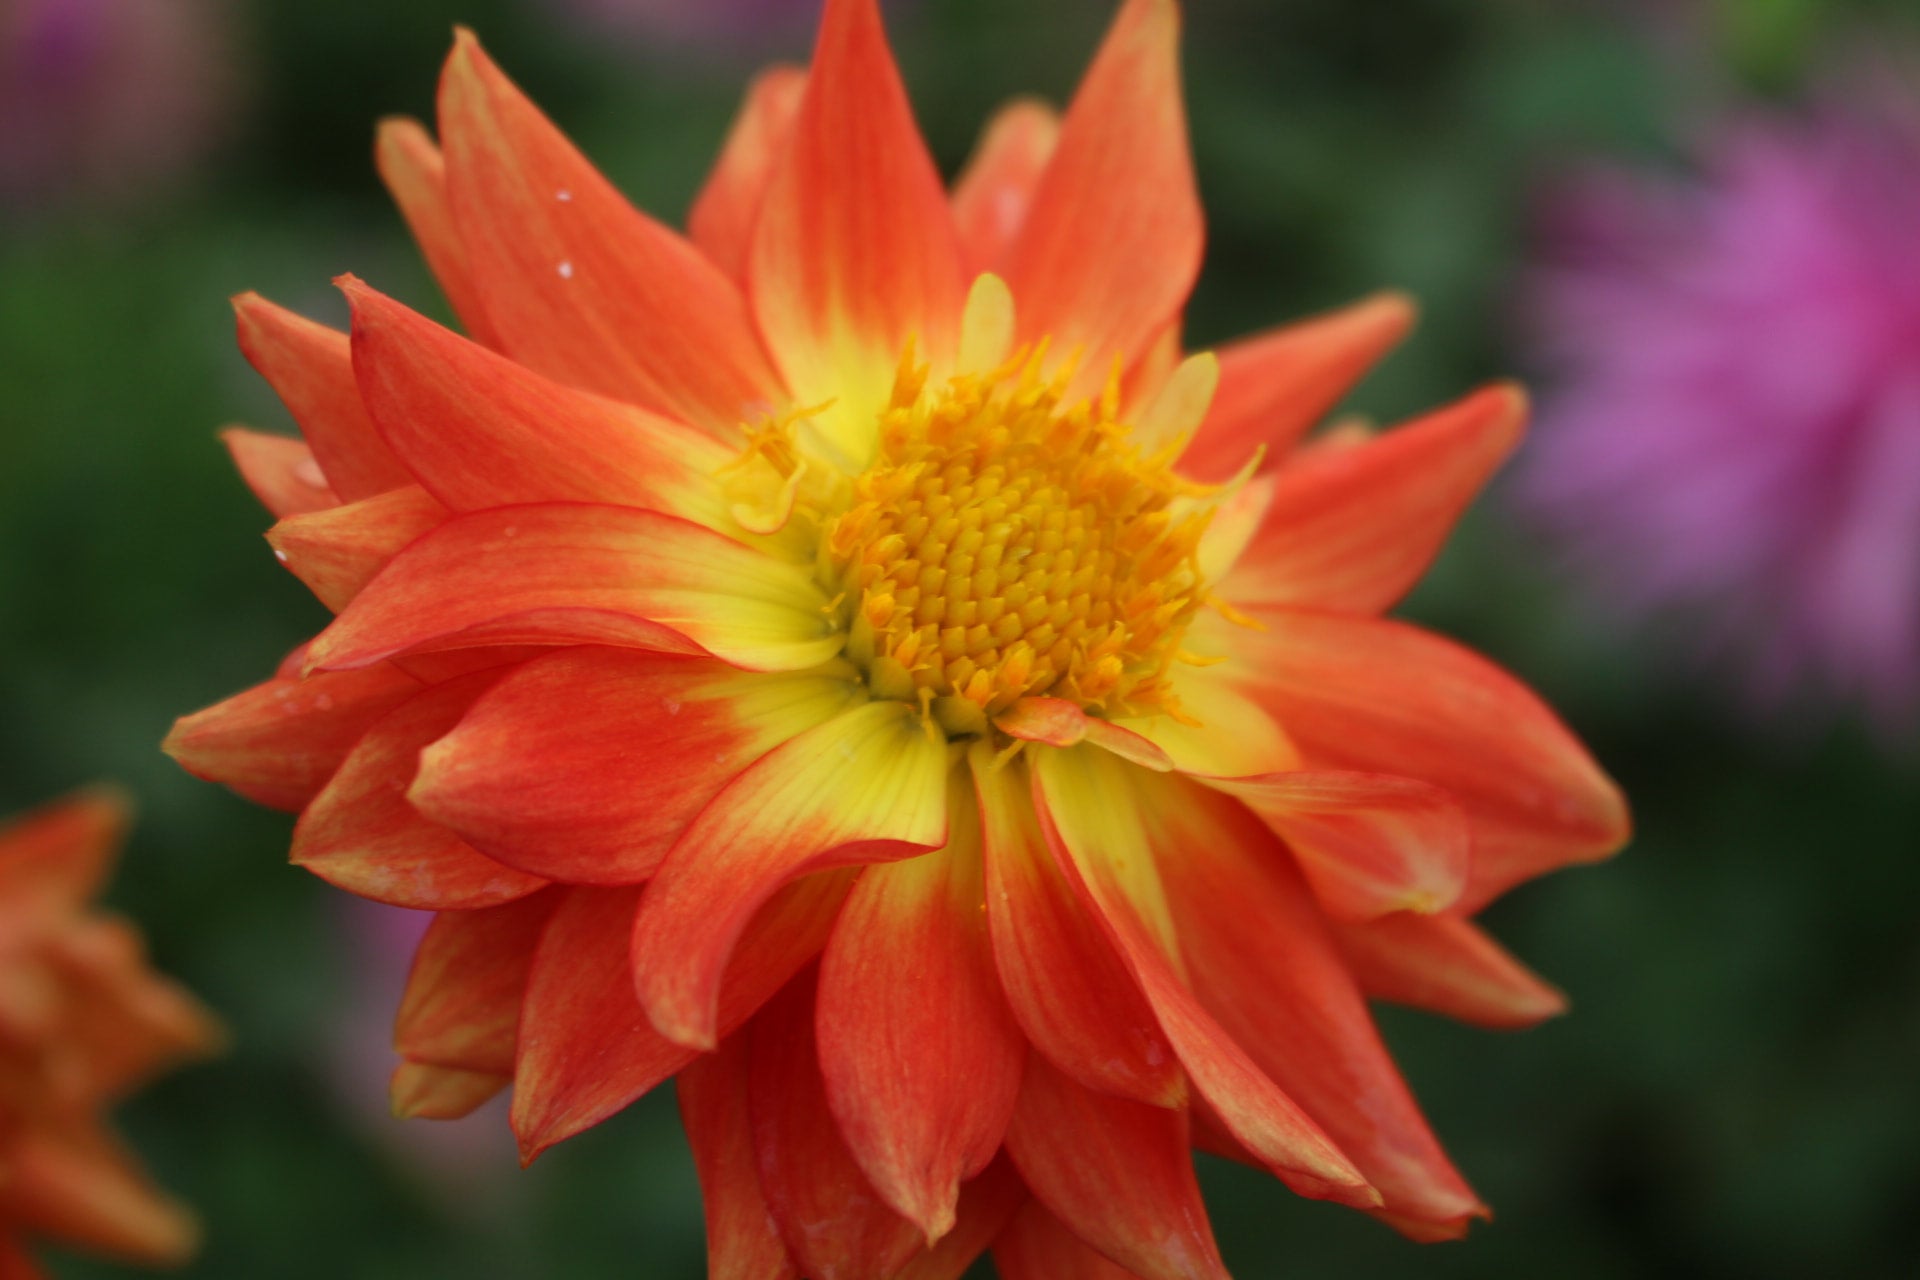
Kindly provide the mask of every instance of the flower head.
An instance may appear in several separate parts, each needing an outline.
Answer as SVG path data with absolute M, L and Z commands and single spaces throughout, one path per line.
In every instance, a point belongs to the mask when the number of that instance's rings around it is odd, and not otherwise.
M 1799 117 L 1755 111 L 1727 120 L 1704 137 L 1698 173 L 1685 176 L 1596 169 L 1569 186 L 1558 207 L 1532 302 L 1542 354 L 1561 374 L 1521 489 L 1527 507 L 1563 536 L 1602 599 L 1629 615 L 1681 611 L 1710 656 L 1727 658 L 1765 704 L 1799 688 L 1865 704 L 1889 729 L 1910 726 L 1920 705 L 1920 258 L 1906 229 L 1920 212 L 1920 104 L 1888 87 L 1867 95 L 1856 88 Z
M 194 997 L 148 968 L 138 932 L 124 920 L 87 905 L 106 877 L 126 826 L 126 806 L 116 793 L 97 789 L 57 802 L 0 827 L 0 1273 L 38 1275 L 22 1249 L 27 1238 L 42 1238 L 151 1266 L 179 1264 L 192 1254 L 199 1232 L 189 1211 L 153 1187 L 101 1119 L 101 1111 L 157 1073 L 217 1049 L 225 1034 Z
M 715 1275 L 956 1276 L 989 1245 L 1009 1277 L 1117 1266 L 1144 1276 L 1222 1275 L 1190 1163 L 1196 1143 L 1269 1169 L 1302 1193 L 1367 1208 L 1420 1239 L 1459 1234 L 1482 1206 L 1439 1149 L 1373 1029 L 1364 998 L 1375 993 L 1501 1025 L 1547 1016 L 1560 1002 L 1467 919 L 1516 881 L 1613 850 L 1626 830 L 1619 795 L 1552 714 L 1506 674 L 1432 634 L 1376 616 L 1410 585 L 1521 425 L 1518 393 L 1498 386 L 1370 442 L 1299 446 L 1304 433 L 1411 321 L 1395 296 L 1183 359 L 1177 328 L 1201 255 L 1170 0 L 1128 0 L 1064 119 L 1031 102 L 1006 109 L 950 192 L 932 167 L 869 0 L 829 0 L 811 69 L 771 71 L 757 83 L 682 236 L 630 209 L 463 35 L 442 80 L 438 149 L 411 123 L 383 128 L 383 169 L 471 336 L 463 340 L 349 278 L 350 338 L 243 297 L 241 342 L 299 419 L 308 443 L 230 434 L 243 473 L 282 519 L 269 536 L 283 559 L 339 615 L 270 682 L 180 722 L 168 747 L 192 771 L 300 813 L 293 859 L 355 893 L 436 912 L 398 1018 L 397 1105 L 416 1114 L 454 1115 L 512 1083 L 512 1122 L 528 1159 L 674 1076 L 705 1189 Z

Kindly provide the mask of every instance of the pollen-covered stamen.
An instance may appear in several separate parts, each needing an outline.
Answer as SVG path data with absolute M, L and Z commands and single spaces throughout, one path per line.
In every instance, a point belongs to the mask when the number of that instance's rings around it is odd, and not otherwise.
M 1195 556 L 1212 508 L 1185 500 L 1213 492 L 1173 475 L 1179 440 L 1147 454 L 1118 415 L 1117 379 L 1097 402 L 1063 403 L 1069 373 L 1045 375 L 1045 350 L 1036 348 L 985 374 L 964 374 L 930 388 L 926 368 L 907 356 L 882 419 L 877 461 L 854 481 L 852 504 L 826 528 L 824 556 L 851 609 L 849 653 L 881 696 L 932 700 L 945 724 L 981 724 L 1023 696 L 1046 694 L 1110 716 L 1174 709 L 1166 678 L 1188 624 L 1207 599 Z

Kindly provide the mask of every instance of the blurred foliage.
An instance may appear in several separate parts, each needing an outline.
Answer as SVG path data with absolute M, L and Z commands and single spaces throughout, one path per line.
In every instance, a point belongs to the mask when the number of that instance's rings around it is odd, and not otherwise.
M 509 0 L 344 0 L 314 5 L 258 2 L 243 10 L 258 90 L 229 150 L 198 182 L 151 206 L 43 211 L 0 226 L 0 812 L 104 775 L 131 785 L 145 810 L 112 896 L 148 928 L 158 961 L 224 1011 L 239 1035 L 233 1056 L 165 1081 L 125 1108 L 126 1129 L 161 1181 L 203 1210 L 210 1234 L 196 1277 L 699 1276 L 699 1199 L 667 1089 L 477 1200 L 446 1195 L 400 1155 L 419 1129 L 355 1118 L 326 1077 L 329 1043 L 351 998 L 329 888 L 283 864 L 289 821 L 183 775 L 153 749 L 173 717 L 257 681 L 324 617 L 258 538 L 268 521 L 232 475 L 212 431 L 229 420 L 286 429 L 286 415 L 234 350 L 224 297 L 249 287 L 336 324 L 345 313 L 326 281 L 346 269 L 439 315 L 445 312 L 370 171 L 371 122 L 392 111 L 426 115 L 451 22 L 462 20 L 640 204 L 670 217 L 683 211 L 718 141 L 749 62 L 721 51 L 645 56 L 564 28 L 545 5 Z M 1490 912 L 1493 930 L 1574 995 L 1575 1015 L 1525 1035 L 1493 1035 L 1389 1010 L 1384 1026 L 1442 1136 L 1501 1218 L 1460 1245 L 1417 1248 L 1358 1215 L 1294 1199 L 1274 1182 L 1210 1161 L 1203 1172 L 1236 1276 L 1895 1277 L 1920 1257 L 1920 969 L 1917 762 L 1888 759 L 1848 725 L 1782 733 L 1741 721 L 1653 650 L 1566 606 L 1541 551 L 1483 509 L 1409 609 L 1512 665 L 1560 707 L 1634 796 L 1641 834 L 1623 860 L 1521 889 Z M 1354 407 L 1388 420 L 1509 370 L 1510 296 L 1533 184 L 1581 152 L 1664 150 L 1699 102 L 1792 75 L 1796 55 L 1857 11 L 1892 21 L 1893 6 L 1726 0 L 1714 7 L 1489 0 L 1212 0 L 1189 14 L 1191 115 L 1212 243 L 1189 332 L 1201 344 L 1392 284 L 1423 299 L 1424 328 L 1362 391 Z M 1099 34 L 1103 4 L 925 0 L 892 9 L 903 62 L 938 157 L 951 171 L 993 103 L 1018 91 L 1064 97 Z M 112 1275 L 97 1263 L 59 1257 L 59 1276 Z

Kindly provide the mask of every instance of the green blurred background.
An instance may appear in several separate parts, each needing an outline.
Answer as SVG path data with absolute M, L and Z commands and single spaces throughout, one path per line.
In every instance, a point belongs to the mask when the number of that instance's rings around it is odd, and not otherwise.
M 426 115 L 453 21 L 473 24 L 499 60 L 639 204 L 677 219 L 697 186 L 752 65 L 805 55 L 807 24 L 648 49 L 599 37 L 534 0 L 259 0 L 235 7 L 224 134 L 189 177 L 108 200 L 71 193 L 0 220 L 0 814 L 101 776 L 129 784 L 143 811 L 111 901 L 141 919 L 159 963 L 225 1013 L 238 1037 L 231 1057 L 166 1078 L 123 1110 L 124 1126 L 160 1180 L 204 1213 L 208 1247 L 189 1274 L 210 1277 L 698 1277 L 703 1253 L 697 1191 L 668 1088 L 519 1173 L 493 1109 L 448 1135 L 383 1117 L 379 1065 L 341 1076 L 359 1028 L 385 1018 L 391 990 L 365 993 L 368 937 L 335 891 L 284 863 L 290 821 L 183 775 L 155 749 L 172 718 L 257 680 L 325 617 L 259 538 L 269 521 L 234 476 L 212 432 L 229 421 L 285 430 L 291 422 L 235 351 L 226 296 L 249 288 L 335 324 L 345 317 L 328 278 L 347 269 L 437 315 L 446 312 L 370 169 L 371 123 L 388 112 Z M 1910 1276 L 1920 1271 L 1920 767 L 1846 723 L 1760 731 L 1647 648 L 1570 607 L 1546 557 L 1491 507 L 1479 510 L 1407 611 L 1479 646 L 1539 686 L 1585 736 L 1634 799 L 1640 835 L 1620 861 L 1524 887 L 1488 913 L 1493 931 L 1573 995 L 1574 1015 L 1527 1033 L 1499 1036 L 1388 1009 L 1384 1028 L 1444 1141 L 1500 1217 L 1458 1245 L 1414 1247 L 1357 1214 L 1292 1198 L 1278 1184 L 1208 1160 L 1202 1170 L 1226 1255 L 1237 1277 L 1486 1276 Z M 1393 284 L 1423 299 L 1423 329 L 1363 389 L 1354 407 L 1388 420 L 1515 369 L 1512 293 L 1535 184 L 1578 154 L 1667 154 L 1700 102 L 1791 87 L 1811 47 L 1856 17 L 1900 24 L 1912 7 L 1731 0 L 1717 7 L 1540 0 L 1198 0 L 1188 17 L 1191 114 L 1212 245 L 1189 328 L 1197 345 Z M 924 0 L 893 7 L 895 36 L 925 129 L 950 172 L 993 103 L 1015 92 L 1068 93 L 1108 14 L 1087 0 Z M 118 1274 L 102 1264 L 55 1254 L 59 1276 Z

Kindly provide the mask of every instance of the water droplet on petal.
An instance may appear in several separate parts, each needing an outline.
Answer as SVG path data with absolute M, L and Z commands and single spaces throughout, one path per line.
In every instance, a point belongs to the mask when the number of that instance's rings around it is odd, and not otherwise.
M 564 279 L 571 279 L 574 274 L 574 266 L 570 260 L 563 260 L 557 266 L 557 272 L 560 277 Z

